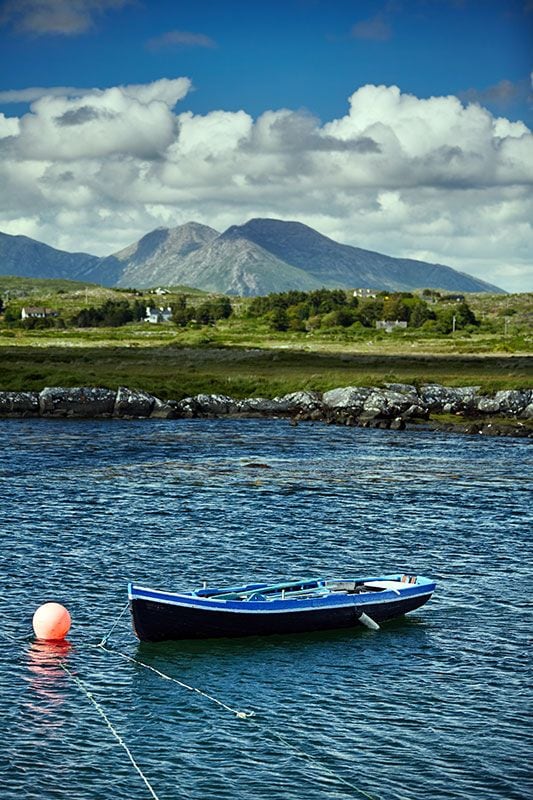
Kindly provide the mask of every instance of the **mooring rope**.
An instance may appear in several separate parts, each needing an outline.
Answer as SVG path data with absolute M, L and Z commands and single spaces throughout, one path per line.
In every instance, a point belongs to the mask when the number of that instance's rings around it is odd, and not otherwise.
M 327 773 L 339 782 L 350 788 L 361 797 L 371 800 L 381 800 L 377 795 L 366 792 L 340 775 L 321 761 L 291 741 L 262 723 L 257 718 L 253 720 L 254 724 L 260 727 L 264 734 L 279 741 L 299 755 L 312 763 L 318 768 Z M 122 652 L 108 648 L 101 644 L 97 646 L 108 653 L 122 658 L 150 670 L 165 680 L 174 682 L 181 687 L 198 694 L 208 699 L 233 714 L 240 719 L 248 719 L 256 716 L 254 711 L 240 711 L 231 707 L 209 694 L 195 687 L 189 685 L 161 671 L 156 668 Z
M 120 651 L 112 649 L 106 646 L 109 639 L 114 630 L 129 607 L 129 602 L 122 610 L 108 632 L 102 639 L 98 645 L 91 645 L 111 655 L 117 656 L 153 672 L 161 678 L 172 682 L 189 691 L 196 693 L 229 712 L 239 719 L 249 719 L 255 717 L 253 723 L 260 728 L 265 735 L 280 742 L 324 772 L 328 774 L 338 782 L 348 787 L 359 796 L 369 800 L 380 800 L 379 796 L 365 791 L 340 775 L 317 758 L 284 736 L 278 733 L 257 719 L 254 711 L 243 711 L 233 708 L 217 698 L 198 688 L 187 684 L 172 676 L 165 673 L 149 664 Z M 102 718 L 116 740 L 125 751 L 132 765 L 143 781 L 154 800 L 159 800 L 158 796 L 137 762 L 123 738 L 113 725 L 99 702 L 94 697 L 92 692 L 88 690 L 83 681 L 73 674 L 63 661 L 59 661 L 58 665 L 87 697 Z M 21 646 L 30 638 L 31 634 L 21 638 L 17 638 L 1 630 L 0 635 Z
M 123 652 L 111 649 L 100 643 L 99 647 L 107 653 L 118 656 L 152 671 L 165 680 L 171 681 L 188 690 L 197 693 L 235 715 L 238 719 L 245 719 L 256 715 L 254 711 L 242 711 L 235 709 L 209 694 L 195 687 L 189 685 L 175 678 L 164 673 L 152 666 Z
M 368 793 L 344 778 L 321 761 L 293 743 L 293 742 L 275 731 L 265 728 L 265 733 L 278 740 L 291 749 L 300 756 L 305 758 L 323 771 L 329 774 L 339 782 L 347 786 L 357 793 L 361 797 L 367 798 L 367 800 L 381 800 L 377 795 Z
M 128 602 L 114 622 L 110 629 L 108 633 L 104 636 L 98 646 L 105 646 L 111 635 L 114 630 L 120 621 L 122 617 L 129 607 L 129 602 Z
M 159 800 L 159 799 L 152 786 L 140 767 L 135 760 L 128 746 L 111 722 L 100 704 L 94 697 L 92 693 L 85 687 L 84 683 L 70 671 L 62 661 L 58 664 L 62 669 L 86 696 L 96 709 L 105 722 L 110 731 L 124 750 L 133 766 L 140 776 L 154 800 Z

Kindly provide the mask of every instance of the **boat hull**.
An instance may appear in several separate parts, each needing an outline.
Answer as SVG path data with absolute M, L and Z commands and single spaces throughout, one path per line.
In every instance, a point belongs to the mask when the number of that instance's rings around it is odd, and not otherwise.
M 134 631 L 141 641 L 154 642 L 168 640 L 261 636 L 277 634 L 290 634 L 338 629 L 352 628 L 361 624 L 360 619 L 363 612 L 373 620 L 380 623 L 403 615 L 420 607 L 430 598 L 432 591 L 427 586 L 423 592 L 415 588 L 407 589 L 404 596 L 398 596 L 392 592 L 380 593 L 377 597 L 358 595 L 324 599 L 301 603 L 299 608 L 295 603 L 229 603 L 225 604 L 199 600 L 189 600 L 185 597 L 151 590 L 136 590 L 134 586 L 130 591 L 130 602 Z

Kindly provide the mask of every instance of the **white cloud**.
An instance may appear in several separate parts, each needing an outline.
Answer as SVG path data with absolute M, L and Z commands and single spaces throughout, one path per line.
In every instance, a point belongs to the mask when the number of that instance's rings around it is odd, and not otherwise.
M 92 28 L 96 17 L 106 11 L 117 9 L 129 4 L 132 0 L 4 0 L 0 12 L 0 25 L 11 25 L 16 32 L 35 36 L 48 35 L 78 35 Z
M 393 87 L 363 86 L 351 96 L 346 116 L 323 124 L 308 113 L 289 110 L 266 111 L 256 120 L 246 113 L 217 110 L 202 116 L 173 106 L 190 90 L 190 80 L 179 78 L 138 85 L 97 89 L 39 92 L 28 113 L 19 119 L 0 116 L 0 178 L 8 188 L 0 202 L 0 229 L 23 233 L 63 248 L 105 254 L 121 248 L 158 225 L 175 225 L 194 219 L 220 229 L 258 215 L 300 220 L 343 242 L 397 256 L 418 257 L 446 264 L 512 290 L 533 289 L 533 193 L 533 135 L 523 123 L 496 118 L 478 104 L 463 105 L 456 96 L 421 99 Z
M 215 48 L 216 44 L 214 40 L 205 34 L 179 30 L 173 30 L 164 33 L 159 36 L 149 39 L 146 46 L 150 49 L 157 50 L 170 47 L 181 48 L 195 47 L 210 48 Z
M 33 87 L 21 90 L 12 90 L 0 91 L 0 103 L 4 104 L 15 103 L 30 103 L 44 96 L 58 96 L 63 97 L 78 96 L 87 92 L 88 88 L 64 87 Z
M 178 100 L 185 96 L 190 87 L 190 81 L 184 77 L 173 80 L 161 80 L 150 84 L 121 86 L 103 90 L 87 90 L 85 94 L 76 97 L 42 96 L 32 104 L 30 113 L 21 117 L 19 135 L 10 140 L 8 153 L 23 160 L 28 157 L 32 159 L 58 162 L 126 156 L 142 159 L 160 158 L 177 135 L 177 124 L 172 109 Z
M 376 41 L 388 41 L 392 36 L 392 28 L 384 13 L 379 13 L 373 17 L 356 23 L 352 28 L 351 33 L 352 37 L 359 39 L 366 39 Z

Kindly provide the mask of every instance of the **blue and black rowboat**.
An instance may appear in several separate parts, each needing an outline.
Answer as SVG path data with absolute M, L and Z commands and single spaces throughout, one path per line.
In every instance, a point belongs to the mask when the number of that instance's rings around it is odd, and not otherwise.
M 400 574 L 379 577 L 336 579 L 300 579 L 277 584 L 255 583 L 237 587 L 209 588 L 205 585 L 193 591 L 181 592 L 162 591 L 129 583 L 128 591 L 134 631 L 141 641 L 152 642 L 168 640 L 216 638 L 298 633 L 347 628 L 363 625 L 374 630 L 379 628 L 379 623 L 401 616 L 420 607 L 429 600 L 435 588 L 435 583 L 427 577 Z

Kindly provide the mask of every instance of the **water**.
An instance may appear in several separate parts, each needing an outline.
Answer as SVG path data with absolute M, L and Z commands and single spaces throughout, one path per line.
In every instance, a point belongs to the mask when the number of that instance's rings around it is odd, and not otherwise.
M 68 645 L 61 649 L 3 638 L 0 653 L 0 708 L 1 718 L 0 781 L 2 798 L 143 799 L 151 795 L 95 707 L 59 665 L 61 661 L 84 682 L 125 742 L 160 800 L 335 799 L 368 795 L 385 800 L 392 798 L 526 799 L 533 791 L 528 771 L 531 749 L 527 720 L 531 680 L 528 651 L 531 545 L 531 452 L 528 441 L 303 425 L 292 427 L 285 421 L 78 421 L 0 420 L 1 572 L 0 610 L 3 636 L 22 637 L 30 631 L 33 610 L 47 599 L 65 603 L 74 617 Z M 255 710 L 256 717 L 245 720 L 127 660 L 94 648 L 125 606 L 128 579 L 162 588 L 191 588 L 204 579 L 214 584 L 307 575 L 369 574 L 387 571 L 417 572 L 437 579 L 438 591 L 429 605 L 376 633 L 360 630 L 280 638 L 138 645 L 125 615 L 109 641 L 113 647 L 237 708 Z

